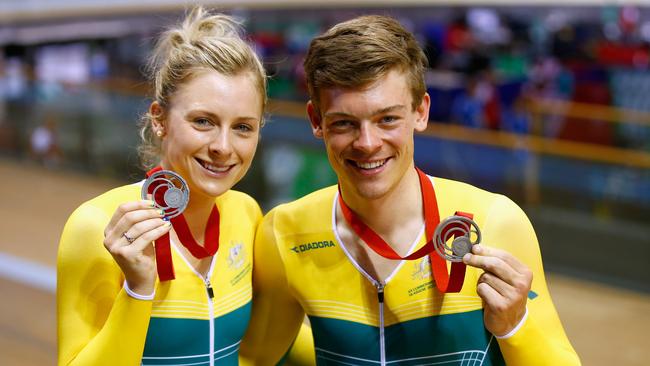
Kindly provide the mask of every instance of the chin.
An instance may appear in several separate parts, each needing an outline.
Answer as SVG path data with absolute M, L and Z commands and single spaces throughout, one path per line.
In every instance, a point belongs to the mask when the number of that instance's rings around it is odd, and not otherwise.
M 221 195 L 230 189 L 231 185 L 226 185 L 218 183 L 211 182 L 207 184 L 205 183 L 200 183 L 195 186 L 195 188 L 198 194 L 213 197 L 217 197 Z M 192 193 L 190 191 L 190 196 Z
M 220 196 L 229 190 L 227 189 L 223 189 L 219 190 L 204 190 L 203 192 L 207 197 L 211 197 L 215 198 Z
M 385 186 L 376 184 L 358 184 L 354 186 L 358 196 L 364 199 L 371 200 L 380 198 L 384 196 L 388 191 Z

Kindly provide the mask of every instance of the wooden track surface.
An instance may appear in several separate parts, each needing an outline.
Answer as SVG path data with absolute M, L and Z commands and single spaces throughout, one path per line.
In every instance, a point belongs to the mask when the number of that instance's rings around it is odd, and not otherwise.
M 0 175 L 2 179 L 2 198 L 0 202 L 0 252 L 49 266 L 54 267 L 59 236 L 68 215 L 82 202 L 120 183 L 92 178 L 83 175 L 51 171 L 32 165 L 0 159 Z M 601 365 L 636 366 L 647 365 L 650 358 L 647 333 L 650 328 L 650 295 L 637 293 L 577 279 L 548 274 L 549 287 L 568 336 L 581 358 L 584 365 Z M 54 365 L 56 361 L 55 299 L 54 293 L 25 286 L 17 282 L 0 278 L 0 293 L 4 300 L 0 302 L 0 365 L 9 366 Z

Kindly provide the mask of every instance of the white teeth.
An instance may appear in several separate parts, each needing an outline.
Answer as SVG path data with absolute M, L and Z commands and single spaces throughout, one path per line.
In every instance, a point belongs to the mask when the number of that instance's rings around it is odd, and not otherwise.
M 382 166 L 386 161 L 386 159 L 385 159 L 383 160 L 382 160 L 371 162 L 364 163 L 360 162 L 356 162 L 356 165 L 361 168 L 364 169 L 373 169 Z
M 220 172 L 218 173 L 225 172 L 231 167 L 229 166 L 221 167 L 210 164 L 204 161 L 202 161 L 202 165 L 207 169 L 214 172 Z

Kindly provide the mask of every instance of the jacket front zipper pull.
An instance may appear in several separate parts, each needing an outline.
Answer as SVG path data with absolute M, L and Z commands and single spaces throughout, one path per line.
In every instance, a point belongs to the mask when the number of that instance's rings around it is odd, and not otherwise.
M 380 362 L 380 366 L 385 366 L 386 364 L 385 336 L 384 309 L 384 290 L 385 284 L 381 283 L 376 283 L 378 299 L 379 311 L 379 330 Z
M 214 298 L 214 294 L 213 289 L 209 280 L 206 280 L 206 287 L 207 293 L 210 299 L 212 299 Z

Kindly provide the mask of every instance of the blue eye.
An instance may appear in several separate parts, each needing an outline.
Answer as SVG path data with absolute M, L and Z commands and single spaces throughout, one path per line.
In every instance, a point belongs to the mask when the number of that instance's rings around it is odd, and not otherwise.
M 332 127 L 337 128 L 343 128 L 348 127 L 352 125 L 352 121 L 348 120 L 336 120 L 338 121 L 333 121 L 331 124 Z
M 210 120 L 206 118 L 198 118 L 193 121 L 193 122 L 198 125 L 201 126 L 206 126 L 211 124 Z
M 384 116 L 383 118 L 382 116 L 381 122 L 386 123 L 390 123 L 396 121 L 398 118 L 395 116 Z
M 249 132 L 253 131 L 253 127 L 247 124 L 239 124 L 235 126 L 235 129 L 240 132 Z

